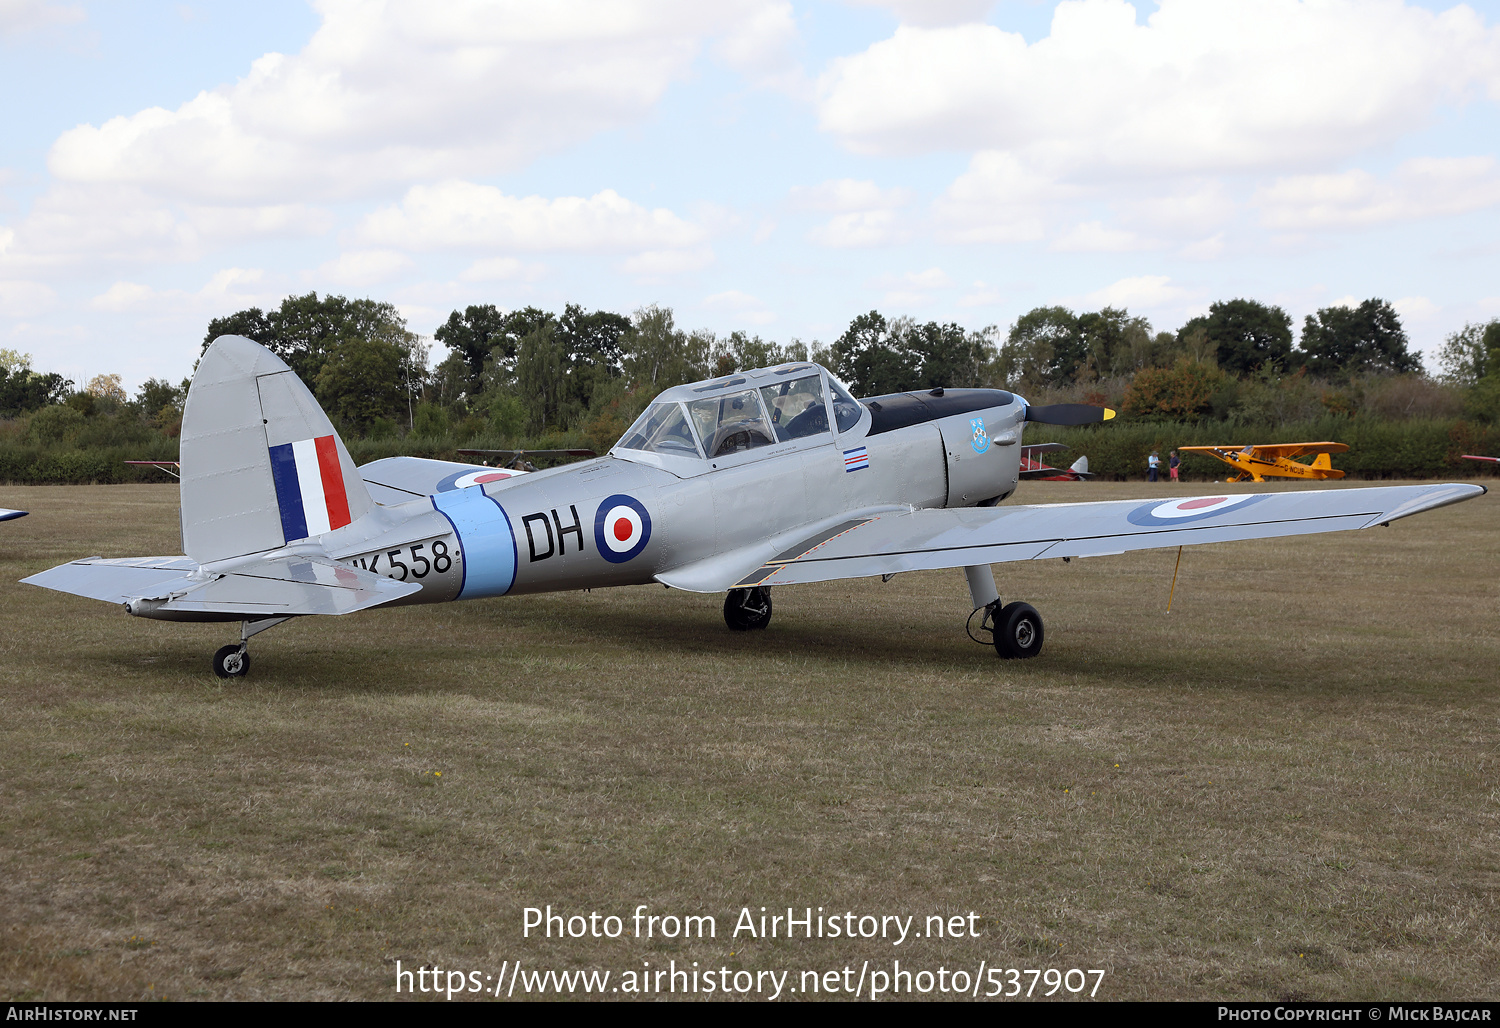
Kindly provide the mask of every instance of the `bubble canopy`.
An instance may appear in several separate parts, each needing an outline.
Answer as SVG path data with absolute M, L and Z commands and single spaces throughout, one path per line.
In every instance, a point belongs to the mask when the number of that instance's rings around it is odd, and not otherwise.
M 749 371 L 667 389 L 656 398 L 619 440 L 614 449 L 699 459 L 714 459 L 797 440 L 832 440 L 832 426 L 842 433 L 857 425 L 864 412 L 845 387 L 818 365 L 802 362 Z

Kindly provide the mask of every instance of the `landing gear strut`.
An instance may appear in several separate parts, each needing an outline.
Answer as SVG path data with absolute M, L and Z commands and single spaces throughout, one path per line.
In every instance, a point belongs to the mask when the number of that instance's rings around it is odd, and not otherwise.
M 728 627 L 734 631 L 762 630 L 769 624 L 772 612 L 772 602 L 769 587 L 759 586 L 753 588 L 729 590 L 724 606 L 724 617 Z
M 248 639 L 254 635 L 280 624 L 289 619 L 285 617 L 266 618 L 242 622 L 241 641 L 237 644 L 230 644 L 220 648 L 214 655 L 212 665 L 215 675 L 221 679 L 244 677 L 248 672 L 250 665 L 250 658 L 248 652 Z
M 1041 651 L 1044 639 L 1044 626 L 1039 613 L 1029 604 L 1020 601 L 1002 606 L 990 567 L 982 565 L 964 568 L 971 595 L 975 614 L 983 613 L 978 631 L 991 633 L 991 640 L 999 657 L 1003 659 L 1025 659 L 1037 656 Z M 970 637 L 981 643 L 987 641 L 974 636 L 974 631 L 969 629 Z

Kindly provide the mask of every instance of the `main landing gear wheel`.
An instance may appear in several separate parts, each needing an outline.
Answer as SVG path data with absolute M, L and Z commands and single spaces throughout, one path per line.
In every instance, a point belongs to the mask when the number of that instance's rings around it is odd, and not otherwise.
M 999 657 L 1005 659 L 1025 659 L 1037 656 L 1042 649 L 1044 638 L 1043 622 L 1035 608 L 1025 602 L 1014 602 L 1001 608 L 996 616 L 993 634 L 994 646 Z
M 728 594 L 724 606 L 724 617 L 728 628 L 736 631 L 759 630 L 766 628 L 772 616 L 772 603 L 769 587 L 760 586 L 752 588 L 731 590 Z
M 249 670 L 250 660 L 247 649 L 241 644 L 231 644 L 218 649 L 213 658 L 213 671 L 221 679 L 245 676 Z

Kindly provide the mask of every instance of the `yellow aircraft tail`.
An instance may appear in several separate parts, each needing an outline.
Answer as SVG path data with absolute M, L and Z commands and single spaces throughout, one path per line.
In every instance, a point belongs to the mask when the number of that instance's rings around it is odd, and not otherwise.
M 1332 470 L 1331 457 L 1329 453 L 1325 452 L 1317 455 L 1317 456 L 1310 466 L 1315 469 Z

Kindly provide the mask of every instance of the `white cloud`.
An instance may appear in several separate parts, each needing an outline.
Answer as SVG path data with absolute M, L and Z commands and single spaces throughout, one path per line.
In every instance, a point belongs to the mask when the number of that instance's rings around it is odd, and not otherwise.
M 934 149 L 990 149 L 1025 155 L 1029 163 L 1054 175 L 1114 173 L 1197 174 L 1328 164 L 1426 125 L 1439 104 L 1462 100 L 1479 88 L 1500 100 L 1500 35 L 1465 5 L 1438 14 L 1397 0 L 1162 0 L 1142 25 L 1124 0 L 1076 0 L 1057 5 L 1049 36 L 1029 45 L 1020 35 L 982 24 L 930 29 L 905 26 L 861 53 L 833 61 L 819 83 L 821 126 L 860 153 L 904 154 Z
M 796 208 L 823 212 L 858 212 L 895 209 L 908 205 L 912 199 L 911 191 L 898 188 L 881 188 L 874 181 L 844 178 L 825 181 L 815 186 L 795 186 L 788 193 L 789 202 Z
M 1123 223 L 1154 233 L 1182 237 L 1201 237 L 1218 231 L 1235 216 L 1237 205 L 1226 185 L 1220 179 L 1177 181 L 1164 193 L 1115 200 L 1112 204 Z
M 1105 227 L 1101 221 L 1093 221 L 1078 224 L 1055 240 L 1049 248 L 1061 252 L 1124 252 L 1155 248 L 1159 244 L 1130 231 Z
M 1386 223 L 1461 214 L 1500 203 L 1500 175 L 1491 156 L 1455 158 L 1422 158 L 1405 161 L 1386 182 L 1358 169 L 1338 174 L 1281 177 L 1257 192 L 1253 201 L 1260 207 L 1262 224 L 1271 229 L 1297 232 L 1322 229 L 1359 229 Z
M 1089 294 L 1086 299 L 1089 304 L 1099 307 L 1140 308 L 1160 307 L 1184 301 L 1192 295 L 1190 291 L 1173 285 L 1168 276 L 1137 276 L 1122 279 L 1104 288 Z
M 906 236 L 899 226 L 897 212 L 889 210 L 877 210 L 838 215 L 829 221 L 810 230 L 805 238 L 816 244 L 834 248 L 857 248 L 887 245 L 901 241 Z
M 999 305 L 1004 299 L 1003 295 L 995 288 L 990 286 L 982 280 L 976 280 L 972 285 L 969 292 L 965 293 L 958 301 L 959 306 L 966 307 L 985 307 Z
M 645 116 L 672 83 L 686 76 L 704 40 L 720 37 L 727 55 L 748 67 L 764 68 L 789 31 L 785 0 L 558 0 L 551 2 L 458 0 L 437 6 L 412 0 L 322 0 L 322 25 L 299 54 L 264 54 L 236 83 L 202 92 L 173 111 L 158 107 L 69 130 L 56 141 L 48 161 L 54 175 L 68 181 L 123 183 L 212 203 L 280 203 L 289 199 L 359 195 L 383 184 L 495 173 Z
M 716 48 L 716 53 L 725 63 L 764 87 L 775 88 L 796 95 L 807 95 L 809 85 L 797 60 L 797 50 L 800 42 L 794 10 L 790 2 L 763 3 L 749 12 L 735 31 L 722 38 Z
M 494 250 L 609 252 L 654 249 L 683 249 L 703 243 L 705 230 L 660 207 L 651 211 L 607 189 L 587 198 L 572 196 L 554 198 L 509 196 L 495 187 L 451 180 L 433 186 L 412 186 L 398 206 L 382 208 L 366 216 L 355 235 L 362 241 L 375 245 L 411 249 L 472 248 Z
M 200 257 L 211 247 L 250 238 L 296 237 L 327 232 L 333 221 L 327 211 L 298 204 L 241 207 L 181 206 L 153 198 L 134 186 L 56 184 L 34 202 L 29 212 L 12 227 L 0 227 L 0 269 L 40 271 L 81 266 L 108 266 L 126 263 L 191 261 Z
M 536 282 L 547 274 L 547 266 L 537 263 L 527 264 L 515 258 L 507 257 L 479 259 L 459 274 L 459 280 L 465 282 L 505 281 L 520 280 Z
M 1013 155 L 997 151 L 985 151 L 974 155 L 969 166 L 934 204 L 933 211 L 940 227 L 939 236 L 947 241 L 971 243 L 1010 243 L 1035 241 L 1043 237 L 1059 206 L 1080 197 L 1081 189 L 1056 182 L 1027 168 Z
M 1192 260 L 1214 260 L 1223 255 L 1225 248 L 1225 233 L 1220 232 L 1210 237 L 1192 243 L 1184 247 L 1179 251 L 1182 256 Z
M 1442 312 L 1442 308 L 1424 296 L 1412 296 L 1396 299 L 1392 305 L 1404 323 L 1409 324 L 1424 325 L 1434 322 Z
M 897 188 L 882 188 L 872 181 L 845 178 L 826 181 L 818 185 L 793 187 L 788 194 L 788 203 L 796 209 L 834 213 L 835 217 L 809 231 L 805 237 L 816 244 L 836 248 L 870 247 L 900 242 L 906 235 L 900 224 L 899 209 L 909 205 L 913 198 L 910 191 Z
M 903 24 L 926 26 L 953 25 L 983 21 L 995 4 L 996 0 L 844 0 L 853 6 L 880 7 L 889 9 Z
M 387 281 L 414 265 L 411 258 L 398 251 L 382 249 L 370 249 L 345 252 L 338 257 L 323 264 L 313 271 L 305 274 L 304 278 L 313 283 L 325 282 L 338 286 L 359 288 Z
M 277 294 L 257 289 L 265 278 L 262 270 L 233 267 L 219 270 L 196 292 L 177 289 L 160 290 L 148 285 L 127 281 L 116 281 L 105 292 L 92 298 L 88 303 L 89 309 L 116 314 L 141 314 L 161 316 L 197 315 L 205 313 L 227 314 L 231 309 L 273 303 Z
M 75 23 L 84 20 L 85 15 L 81 7 L 60 5 L 43 0 L 0 0 L 0 36 L 15 35 L 27 31 L 54 25 Z
M 921 271 L 895 275 L 890 274 L 879 276 L 871 280 L 870 284 L 885 291 L 882 302 L 886 305 L 899 308 L 923 305 L 930 301 L 932 291 L 953 288 L 954 282 L 942 268 L 934 267 Z
M 655 281 L 674 276 L 699 270 L 713 263 L 714 255 L 710 247 L 704 246 L 687 249 L 655 250 L 644 251 L 622 262 L 619 268 L 626 273 L 647 280 Z
M 39 282 L 20 280 L 0 281 L 0 317 L 15 319 L 33 317 L 53 309 L 56 305 L 56 293 L 48 286 Z
M 739 319 L 757 325 L 767 324 L 775 320 L 776 316 L 760 298 L 737 290 L 730 290 L 705 297 L 701 305 L 705 310 L 726 312 L 733 315 Z

